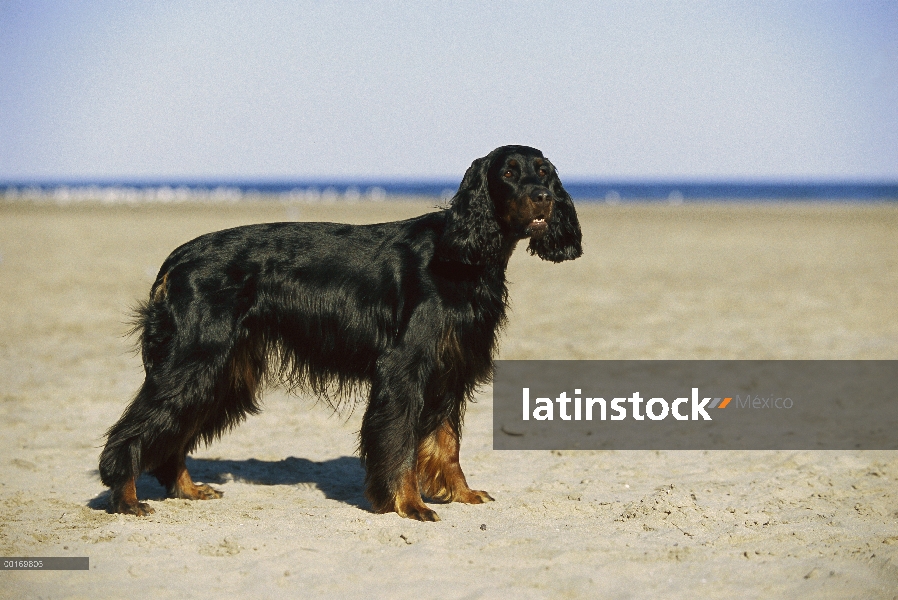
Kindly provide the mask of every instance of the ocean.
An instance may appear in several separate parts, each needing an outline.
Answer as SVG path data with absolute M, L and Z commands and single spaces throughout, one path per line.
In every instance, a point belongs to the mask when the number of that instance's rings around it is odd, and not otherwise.
M 429 179 L 411 180 L 142 180 L 0 181 L 0 195 L 7 200 L 44 200 L 61 202 L 100 201 L 111 203 L 124 202 L 175 202 L 197 200 L 239 201 L 263 197 L 276 197 L 286 200 L 317 202 L 383 200 L 389 197 L 428 197 L 447 200 L 456 192 L 459 181 Z M 614 204 L 625 202 L 666 202 L 674 204 L 695 201 L 898 201 L 898 182 L 802 181 L 745 181 L 583 180 L 571 179 L 564 182 L 565 189 L 577 201 L 596 201 Z

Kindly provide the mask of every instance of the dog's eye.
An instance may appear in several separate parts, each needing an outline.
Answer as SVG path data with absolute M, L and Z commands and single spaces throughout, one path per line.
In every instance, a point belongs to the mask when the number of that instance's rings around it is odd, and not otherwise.
M 541 167 L 538 172 L 538 174 L 542 177 L 543 177 L 547 176 L 548 172 L 546 168 L 542 167 Z
M 511 169 L 508 169 L 504 172 L 503 177 L 508 178 L 509 178 L 513 177 L 514 173 Z

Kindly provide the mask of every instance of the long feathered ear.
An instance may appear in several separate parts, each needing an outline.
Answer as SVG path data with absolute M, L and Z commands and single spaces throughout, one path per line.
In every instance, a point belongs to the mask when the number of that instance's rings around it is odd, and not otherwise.
M 577 258 L 582 255 L 582 235 L 576 212 L 570 195 L 564 190 L 558 177 L 554 175 L 549 187 L 555 197 L 555 201 L 551 219 L 549 223 L 547 232 L 539 239 L 531 239 L 528 249 L 531 255 L 536 253 L 541 259 L 551 261 L 556 263 Z
M 489 193 L 487 175 L 493 158 L 492 154 L 475 160 L 467 170 L 458 191 L 451 201 L 450 206 L 447 210 L 447 225 L 439 243 L 438 254 L 442 260 L 472 264 L 485 264 L 497 261 L 501 251 L 501 232 L 496 218 L 494 203 Z

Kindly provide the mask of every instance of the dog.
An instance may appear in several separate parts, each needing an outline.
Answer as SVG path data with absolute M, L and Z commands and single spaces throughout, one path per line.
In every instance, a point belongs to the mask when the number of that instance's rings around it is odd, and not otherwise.
M 538 150 L 524 146 L 502 146 L 471 163 L 455 195 L 444 209 L 404 221 L 365 225 L 288 222 L 249 225 L 203 235 L 175 249 L 161 267 L 147 300 L 138 307 L 135 321 L 146 378 L 133 400 L 109 431 L 98 465 L 102 483 L 110 488 L 111 511 L 141 516 L 155 511 L 137 498 L 135 481 L 144 471 L 153 474 L 173 498 L 210 499 L 223 495 L 208 485 L 194 483 L 186 468 L 186 456 L 201 442 L 209 443 L 258 410 L 261 388 L 271 380 L 332 399 L 361 391 L 369 396 L 360 431 L 359 452 L 366 471 L 365 494 L 374 511 L 425 521 L 439 520 L 421 498 L 477 504 L 493 500 L 487 492 L 470 489 L 458 460 L 464 408 L 479 386 L 491 380 L 498 333 L 505 322 L 507 304 L 506 267 L 517 242 L 527 239 L 529 252 L 554 263 L 581 257 L 581 233 L 576 211 L 551 162 Z

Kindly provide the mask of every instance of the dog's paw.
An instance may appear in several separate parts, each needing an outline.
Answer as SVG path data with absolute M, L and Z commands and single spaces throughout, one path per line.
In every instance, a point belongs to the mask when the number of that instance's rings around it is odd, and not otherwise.
M 223 496 L 223 492 L 217 490 L 206 484 L 191 484 L 190 485 L 178 486 L 173 487 L 169 494 L 170 498 L 193 500 L 201 500 L 218 499 Z
M 146 516 L 155 512 L 155 510 L 146 503 L 138 502 L 130 503 L 120 502 L 113 506 L 112 507 L 112 512 L 117 513 L 134 515 L 135 516 Z
M 207 484 L 195 484 L 197 499 L 201 499 L 205 500 L 210 499 L 219 499 L 224 496 L 222 492 L 213 488 Z
M 440 519 L 436 512 L 432 510 L 423 504 L 415 506 L 408 506 L 401 509 L 397 508 L 396 512 L 402 517 L 426 522 L 435 522 L 440 521 Z
M 470 504 L 479 504 L 494 501 L 494 498 L 484 491 L 467 489 L 463 492 L 453 495 L 453 501 Z

